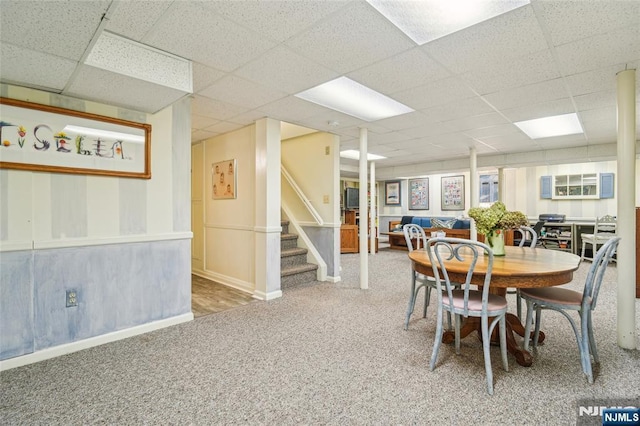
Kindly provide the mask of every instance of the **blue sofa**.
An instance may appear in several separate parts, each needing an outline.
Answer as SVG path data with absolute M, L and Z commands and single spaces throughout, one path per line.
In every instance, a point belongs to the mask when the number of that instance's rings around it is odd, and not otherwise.
M 428 237 L 432 231 L 440 230 L 444 230 L 448 236 L 467 239 L 470 238 L 470 219 L 457 219 L 452 228 L 448 228 L 434 227 L 432 223 L 433 217 L 411 216 L 403 216 L 401 221 L 393 221 L 389 222 L 389 232 L 385 234 L 389 236 L 389 243 L 391 249 L 407 250 L 407 246 L 402 231 L 402 225 L 410 223 L 416 224 L 424 228 Z M 447 221 L 453 219 L 452 217 L 437 217 L 443 221 Z
M 410 223 L 416 224 L 424 228 L 431 228 L 433 227 L 431 223 L 431 217 L 419 217 L 417 216 L 412 218 Z M 452 228 L 450 229 L 470 229 L 470 219 L 457 219 Z M 444 221 L 454 219 L 450 217 L 441 217 L 437 218 Z

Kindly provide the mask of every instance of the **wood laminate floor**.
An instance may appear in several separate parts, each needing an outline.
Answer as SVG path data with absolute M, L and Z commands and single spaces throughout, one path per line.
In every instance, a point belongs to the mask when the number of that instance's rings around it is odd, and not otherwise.
M 250 303 L 256 300 L 249 294 L 218 283 L 192 274 L 192 312 L 196 318 L 202 316 L 222 311 Z

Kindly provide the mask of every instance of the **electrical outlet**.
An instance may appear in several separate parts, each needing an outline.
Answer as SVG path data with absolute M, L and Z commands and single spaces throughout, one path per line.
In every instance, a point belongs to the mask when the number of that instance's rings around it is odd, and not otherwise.
M 73 307 L 78 306 L 78 303 L 77 294 L 76 290 L 67 290 L 66 293 L 66 307 Z
M 324 195 L 323 198 L 323 203 L 328 204 L 329 202 L 329 195 Z

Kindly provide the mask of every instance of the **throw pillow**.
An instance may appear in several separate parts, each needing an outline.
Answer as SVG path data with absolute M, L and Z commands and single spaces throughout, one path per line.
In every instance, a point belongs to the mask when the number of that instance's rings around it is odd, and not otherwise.
M 452 229 L 455 224 L 457 220 L 457 219 L 454 218 L 450 219 L 446 219 L 432 218 L 431 220 L 431 224 L 433 228 L 441 228 Z

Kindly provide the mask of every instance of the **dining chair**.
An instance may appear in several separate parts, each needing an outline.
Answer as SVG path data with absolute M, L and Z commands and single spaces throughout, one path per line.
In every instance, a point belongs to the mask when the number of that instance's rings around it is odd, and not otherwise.
M 404 327 L 407 331 L 410 318 L 413 312 L 418 294 L 420 289 L 424 288 L 425 294 L 423 313 L 423 318 L 425 318 L 430 300 L 430 292 L 433 287 L 435 290 L 436 283 L 434 278 L 421 274 L 412 269 L 412 274 L 411 291 Z M 403 227 L 404 236 L 408 250 L 411 252 L 416 249 L 426 248 L 427 238 L 423 228 L 416 224 L 405 224 Z M 451 327 L 451 318 L 449 314 L 448 321 L 449 330 Z
M 595 309 L 598 295 L 606 268 L 617 248 L 621 237 L 615 237 L 608 240 L 595 255 L 592 264 L 589 269 L 584 288 L 582 293 L 561 287 L 548 287 L 521 289 L 521 297 L 527 302 L 527 316 L 525 327 L 524 336 L 529 336 L 534 309 L 536 313 L 535 322 L 535 329 L 533 339 L 533 347 L 537 348 L 542 310 L 547 309 L 558 311 L 568 319 L 574 331 L 580 353 L 583 372 L 587 377 L 588 383 L 593 383 L 593 376 L 590 355 L 593 356 L 594 364 L 599 362 L 593 331 L 592 318 L 592 311 Z M 580 331 L 573 318 L 569 315 L 569 311 L 577 311 L 580 319 Z M 528 351 L 529 339 L 524 338 L 524 349 Z
M 427 250 L 436 280 L 436 286 L 438 298 L 438 314 L 435 340 L 429 368 L 434 371 L 443 333 L 442 315 L 445 310 L 454 315 L 455 345 L 456 354 L 460 354 L 460 329 L 461 317 L 481 317 L 481 332 L 488 393 L 493 396 L 493 376 L 490 357 L 490 345 L 491 335 L 497 324 L 499 328 L 499 337 L 503 368 L 508 371 L 506 335 L 506 322 L 507 302 L 505 297 L 500 296 L 489 293 L 494 256 L 492 250 L 485 244 L 480 242 L 462 239 L 445 237 L 429 239 L 427 243 Z M 486 263 L 486 270 L 481 288 L 471 289 L 471 280 L 479 261 L 479 257 L 483 257 L 482 262 Z M 457 289 L 453 286 L 449 274 L 450 269 L 464 267 L 466 279 L 461 283 L 461 288 Z
M 605 243 L 609 240 L 617 236 L 617 221 L 616 217 L 610 215 L 606 215 L 596 219 L 594 227 L 594 234 L 585 233 L 581 234 L 582 243 L 581 252 L 581 260 L 593 260 L 593 257 L 598 250 L 597 246 Z M 585 256 L 586 244 L 592 245 L 592 252 L 594 255 L 590 258 Z M 611 260 L 615 261 L 615 258 Z
M 529 247 L 534 248 L 537 246 L 538 236 L 538 232 L 535 228 L 540 224 L 544 225 L 544 222 L 538 222 L 534 228 L 527 226 L 522 226 L 519 228 L 515 228 L 514 230 L 520 233 L 522 237 L 519 241 L 518 246 L 523 248 L 526 244 Z M 507 291 L 510 293 L 516 293 L 516 304 L 517 316 L 520 321 L 522 320 L 522 303 L 519 289 L 515 289 L 515 291 Z M 540 225 L 540 230 L 542 227 Z M 514 242 L 516 241 L 514 237 Z

